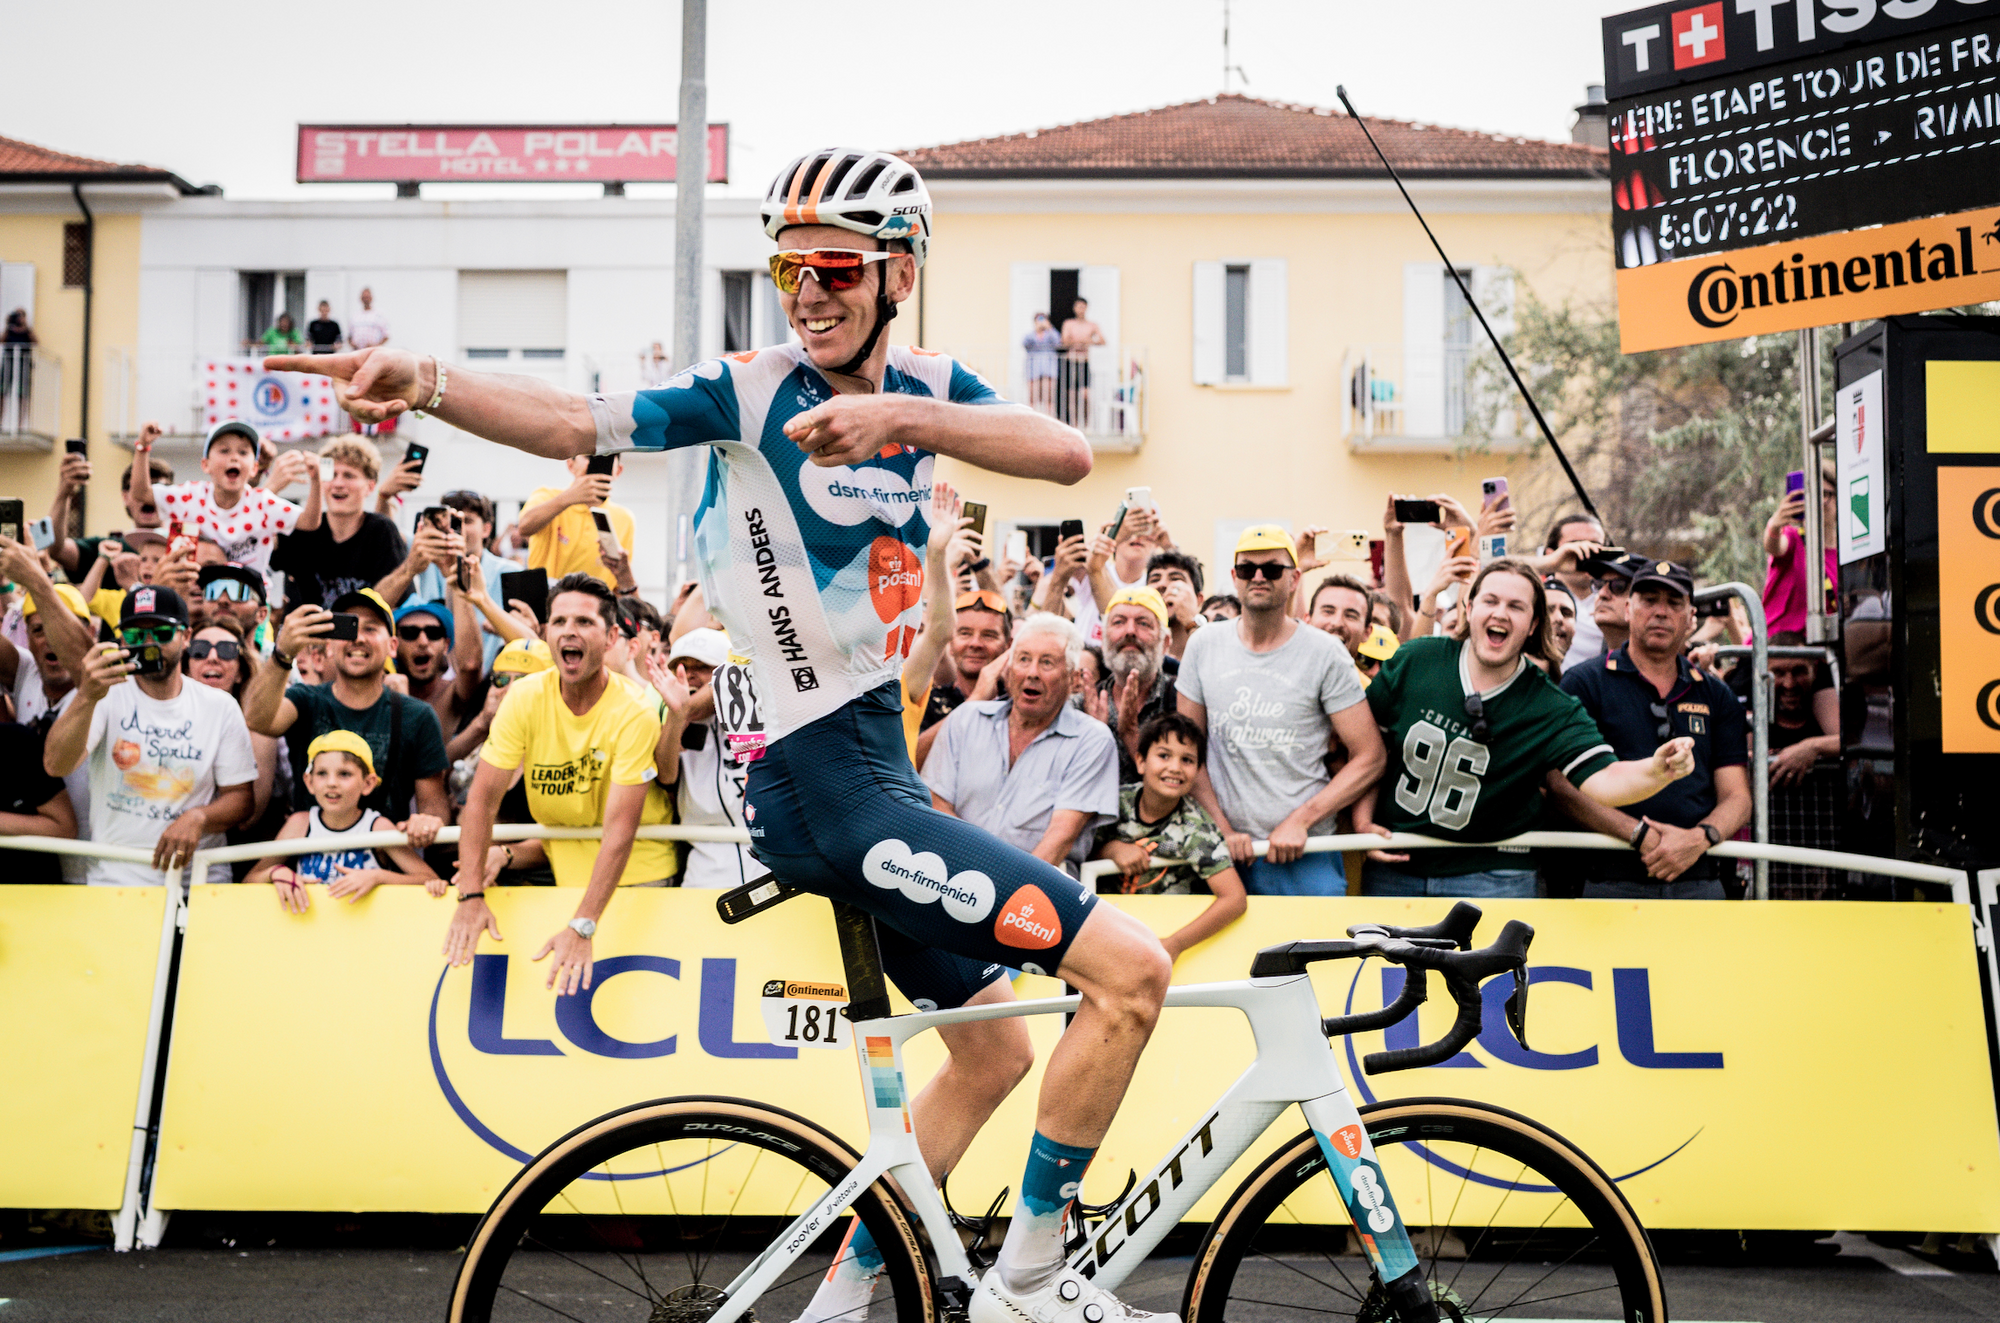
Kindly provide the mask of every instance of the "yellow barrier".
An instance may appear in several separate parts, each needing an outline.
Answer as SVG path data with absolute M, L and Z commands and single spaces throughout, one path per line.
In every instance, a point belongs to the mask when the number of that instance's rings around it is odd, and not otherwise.
M 556 1000 L 530 956 L 573 912 L 574 891 L 502 890 L 492 899 L 506 940 L 485 945 L 474 967 L 445 971 L 438 956 L 452 902 L 393 887 L 350 906 L 318 894 L 308 916 L 285 915 L 266 889 L 196 886 L 191 899 L 153 1200 L 155 1207 L 480 1212 L 528 1154 L 586 1118 L 641 1098 L 688 1093 L 741 1094 L 809 1114 L 858 1142 L 863 1134 L 851 1057 L 843 1052 L 787 1053 L 768 1044 L 755 1001 L 767 978 L 838 979 L 840 968 L 825 902 L 805 897 L 742 926 L 721 925 L 710 893 L 625 891 L 600 929 L 594 994 Z M 1967 910 L 1956 905 L 1756 905 L 1542 901 L 1488 903 L 1489 926 L 1517 916 L 1537 926 L 1529 1054 L 1498 1029 L 1445 1067 L 1352 1080 L 1362 1097 L 1457 1094 L 1514 1107 L 1566 1133 L 1618 1177 L 1651 1227 L 2000 1230 L 2000 1153 Z M 1166 1015 L 1084 1194 L 1105 1200 L 1179 1136 L 1253 1050 L 1234 1012 L 1189 1009 Z M 1442 915 L 1445 901 L 1265 898 L 1222 936 L 1182 957 L 1177 981 L 1241 978 L 1255 948 L 1368 920 L 1418 924 Z M 951 1184 L 960 1207 L 981 1207 L 1019 1174 L 1039 1077 L 1020 1088 L 976 1143 Z M 1381 1006 L 1386 987 L 1381 967 L 1323 966 L 1318 987 L 1327 1010 Z M 1117 901 L 1163 933 L 1181 925 L 1206 899 L 1164 896 Z M 941 1051 L 928 1036 L 909 1054 L 913 1080 L 928 1077 Z M 1061 1023 L 1045 1016 L 1029 1023 L 1044 1058 Z M 1450 1008 L 1426 1007 L 1422 1036 L 1438 1037 Z M 1384 1045 L 1378 1033 L 1354 1040 L 1355 1056 Z M 1052 981 L 1027 979 L 1023 995 L 1053 992 Z M 1233 1178 L 1191 1214 L 1207 1217 Z

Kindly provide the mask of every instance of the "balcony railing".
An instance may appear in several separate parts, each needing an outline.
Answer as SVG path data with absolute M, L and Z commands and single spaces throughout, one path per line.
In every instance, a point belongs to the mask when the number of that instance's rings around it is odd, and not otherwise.
M 1007 398 L 1075 426 L 1100 450 L 1137 450 L 1143 443 L 1146 431 L 1147 385 L 1146 350 L 1129 344 L 1093 347 L 1085 361 L 1073 360 L 1058 353 L 1040 357 L 1016 347 L 984 346 L 951 350 L 953 356 L 984 377 Z
M 60 360 L 29 344 L 0 344 L 0 443 L 23 444 L 52 443 L 60 431 L 62 377 Z
M 1512 397 L 1478 371 L 1476 346 L 1445 343 L 1419 350 L 1399 345 L 1351 346 L 1343 356 L 1340 437 L 1355 448 L 1429 449 L 1481 443 L 1511 449 L 1517 442 L 1519 430 Z

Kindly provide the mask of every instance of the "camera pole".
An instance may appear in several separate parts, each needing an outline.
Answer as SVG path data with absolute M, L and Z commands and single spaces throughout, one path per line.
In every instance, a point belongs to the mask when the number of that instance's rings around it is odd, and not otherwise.
M 1603 520 L 1573 466 L 1553 434 L 1539 407 L 1497 335 L 1491 327 L 1456 266 L 1450 259 L 1398 175 L 1349 98 L 1343 86 L 1336 86 L 1336 95 L 1362 132 L 1431 242 L 1444 266 L 1487 335 L 1586 511 L 1603 526 Z

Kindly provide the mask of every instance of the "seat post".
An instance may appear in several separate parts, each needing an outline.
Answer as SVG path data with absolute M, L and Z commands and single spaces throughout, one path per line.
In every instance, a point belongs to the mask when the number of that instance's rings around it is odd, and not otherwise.
M 841 901 L 831 901 L 849 995 L 847 1018 L 852 1021 L 886 1018 L 892 1014 L 885 979 L 874 917 L 865 911 Z

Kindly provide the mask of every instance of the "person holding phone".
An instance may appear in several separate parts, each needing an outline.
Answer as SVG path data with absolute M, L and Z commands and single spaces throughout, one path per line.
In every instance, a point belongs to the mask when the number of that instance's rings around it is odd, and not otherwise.
M 447 602 L 447 577 L 469 585 L 475 581 L 483 586 L 486 598 L 504 612 L 509 607 L 501 577 L 523 569 L 517 561 L 495 554 L 489 545 L 495 532 L 492 501 L 482 493 L 468 489 L 454 489 L 439 497 L 439 504 L 459 517 L 459 530 L 465 557 L 475 565 L 463 579 L 449 572 L 458 562 L 429 561 L 418 573 L 407 589 L 410 600 Z M 497 631 L 481 614 L 480 627 L 483 667 L 489 667 L 510 636 Z M 393 584 L 377 586 L 386 600 L 399 605 L 404 598 L 385 589 Z
M 421 558 L 411 562 L 403 537 L 392 521 L 368 508 L 380 474 L 380 457 L 375 445 L 361 438 L 337 436 L 320 447 L 316 464 L 330 466 L 331 474 L 323 484 L 324 516 L 319 527 L 294 531 L 281 537 L 270 559 L 271 568 L 284 574 L 287 606 L 310 603 L 321 607 L 364 587 L 383 587 L 394 583 L 396 575 L 413 563 L 425 564 Z M 427 544 L 419 555 L 436 552 Z M 398 597 L 385 591 L 391 602 Z
M 1762 546 L 1770 560 L 1762 596 L 1770 632 L 1806 630 L 1809 595 L 1803 524 L 1807 496 L 1803 480 L 1796 487 L 1789 487 L 1764 527 Z M 1820 474 L 1821 520 L 1823 552 L 1822 583 L 1809 586 L 1825 592 L 1838 582 L 1837 543 L 1837 485 L 1830 464 Z
M 160 869 L 186 865 L 197 849 L 224 845 L 226 831 L 252 815 L 256 762 L 244 716 L 227 693 L 185 678 L 179 666 L 189 640 L 189 610 L 171 588 L 144 584 L 125 595 L 118 627 L 118 642 L 93 646 L 84 661 L 76 695 L 50 727 L 44 750 L 44 768 L 51 776 L 65 777 L 89 762 L 89 837 L 93 842 L 153 850 L 152 866 L 92 859 L 85 878 L 91 885 L 161 885 Z M 230 883 L 230 866 L 217 863 L 202 882 Z
M 567 488 L 541 487 L 529 495 L 518 520 L 519 532 L 529 538 L 528 567 L 545 569 L 552 584 L 572 573 L 589 573 L 620 593 L 637 591 L 628 566 L 634 543 L 634 520 L 629 510 L 610 501 L 613 484 L 622 473 L 622 460 L 612 456 L 571 456 L 566 463 L 573 480 Z M 613 539 L 624 555 L 607 560 L 593 512 L 601 512 L 610 522 Z

